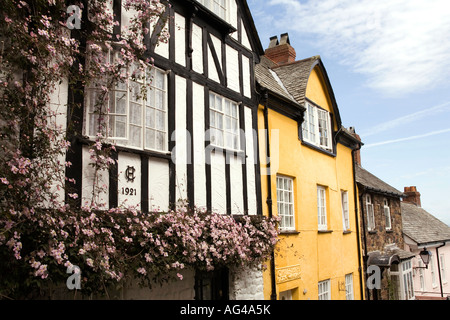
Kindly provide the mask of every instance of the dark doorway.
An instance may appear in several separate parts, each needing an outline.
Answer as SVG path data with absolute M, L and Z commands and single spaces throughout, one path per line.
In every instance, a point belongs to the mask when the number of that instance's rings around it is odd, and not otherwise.
M 195 300 L 229 300 L 229 272 L 227 268 L 223 268 L 221 269 L 208 272 L 202 271 L 196 271 L 195 280 Z

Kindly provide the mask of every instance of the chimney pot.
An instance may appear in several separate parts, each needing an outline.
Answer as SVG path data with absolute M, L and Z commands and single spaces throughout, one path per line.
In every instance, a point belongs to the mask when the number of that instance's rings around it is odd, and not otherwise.
M 296 53 L 294 48 L 290 45 L 289 34 L 285 33 L 281 35 L 280 43 L 278 40 L 278 37 L 276 36 L 271 37 L 270 40 L 269 47 L 265 51 L 265 55 L 274 62 L 280 65 L 286 64 L 290 63 L 295 62 L 296 57 Z
M 404 187 L 404 192 L 405 196 L 403 200 L 405 202 L 411 203 L 417 205 L 415 206 L 421 207 L 421 201 L 420 197 L 421 197 L 420 193 L 417 191 L 417 187 L 415 186 L 411 186 L 409 187 Z

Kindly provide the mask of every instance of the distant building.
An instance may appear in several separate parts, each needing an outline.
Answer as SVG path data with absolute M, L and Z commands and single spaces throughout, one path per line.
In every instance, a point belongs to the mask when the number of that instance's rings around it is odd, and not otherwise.
M 381 272 L 381 287 L 370 289 L 366 286 L 367 293 L 366 298 L 370 300 L 409 300 L 414 299 L 412 259 L 414 254 L 404 250 L 401 203 L 402 192 L 396 189 L 361 167 L 360 157 L 357 153 L 355 157 L 356 165 L 356 179 L 359 197 L 359 207 L 361 226 L 362 247 L 364 264 L 364 269 L 366 273 L 366 280 L 371 274 L 367 274 L 368 268 L 378 267 Z
M 413 260 L 413 268 L 414 290 L 416 299 L 448 299 L 450 296 L 450 286 L 449 282 L 450 274 L 450 227 L 429 213 L 421 207 L 420 193 L 418 192 L 416 187 L 405 187 L 405 196 L 401 204 L 405 247 L 413 252 L 416 256 Z M 431 253 L 429 265 L 425 268 L 422 260 L 419 255 L 419 252 L 425 249 Z

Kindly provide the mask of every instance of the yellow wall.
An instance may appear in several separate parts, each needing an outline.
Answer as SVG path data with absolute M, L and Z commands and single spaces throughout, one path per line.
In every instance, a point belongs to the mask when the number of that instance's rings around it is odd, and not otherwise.
M 331 296 L 332 300 L 345 299 L 344 283 L 346 274 L 353 273 L 354 299 L 360 299 L 356 222 L 355 215 L 352 158 L 351 149 L 338 143 L 336 157 L 330 156 L 302 144 L 298 137 L 298 126 L 297 122 L 269 109 L 269 130 L 279 130 L 279 146 L 275 141 L 271 141 L 271 155 L 274 161 L 273 165 L 279 169 L 271 175 L 273 214 L 277 215 L 276 173 L 294 178 L 294 197 L 296 234 L 282 235 L 275 251 L 275 264 L 277 271 L 290 275 L 291 280 L 277 283 L 277 293 L 293 289 L 293 299 L 314 300 L 318 299 L 318 281 L 331 279 Z M 320 72 L 314 69 L 308 82 L 307 97 L 322 108 L 332 111 L 330 100 L 325 90 Z M 327 213 L 329 233 L 318 233 L 317 202 L 317 185 L 327 186 Z M 343 234 L 341 190 L 348 191 L 350 226 L 351 233 Z M 267 176 L 262 176 L 263 213 L 268 216 L 267 195 Z M 270 300 L 271 288 L 270 268 L 264 274 L 264 297 Z M 258 114 L 259 128 L 264 128 L 264 119 L 263 106 L 259 107 Z M 260 143 L 261 159 L 265 154 L 265 138 L 260 134 Z M 262 164 L 261 171 L 266 170 Z

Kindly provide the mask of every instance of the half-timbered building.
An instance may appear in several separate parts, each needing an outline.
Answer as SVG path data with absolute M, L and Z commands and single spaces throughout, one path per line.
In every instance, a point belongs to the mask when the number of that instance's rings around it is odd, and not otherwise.
M 135 99 L 131 82 L 115 90 L 114 108 L 110 108 L 110 138 L 117 146 L 113 156 L 118 163 L 100 177 L 100 182 L 108 188 L 101 196 L 109 208 L 125 205 L 134 206 L 140 211 L 167 210 L 182 200 L 194 206 L 229 215 L 262 215 L 260 193 L 260 170 L 257 164 L 257 110 L 257 94 L 255 90 L 254 67 L 263 51 L 246 0 L 171 0 L 166 10 L 166 18 L 152 25 L 150 35 L 145 39 L 148 57 L 153 59 L 151 90 L 146 101 Z M 182 281 L 149 291 L 131 287 L 121 293 L 123 299 L 136 298 L 191 299 L 262 298 L 262 272 L 222 270 L 209 274 L 200 274 L 194 270 L 187 270 Z M 83 97 L 67 92 L 68 99 L 78 99 L 83 108 L 67 111 L 75 125 L 72 130 L 71 148 L 66 160 L 72 163 L 66 174 L 78 182 L 72 186 L 80 196 L 78 200 L 80 206 L 90 201 L 93 175 L 87 141 L 92 142 L 96 135 L 95 116 L 90 106 L 91 95 L 86 89 Z M 132 13 L 124 9 L 122 0 L 113 0 L 111 6 L 119 23 L 113 33 L 120 34 L 130 20 Z M 167 43 L 157 43 L 157 36 L 163 27 L 168 27 L 170 37 Z M 64 95 L 60 91 L 59 100 Z

